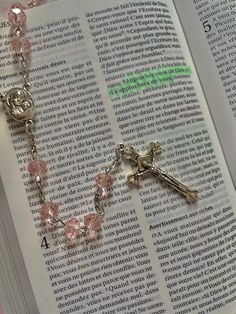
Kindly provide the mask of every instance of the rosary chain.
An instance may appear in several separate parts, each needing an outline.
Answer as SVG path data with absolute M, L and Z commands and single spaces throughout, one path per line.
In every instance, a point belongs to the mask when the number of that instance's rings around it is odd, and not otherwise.
M 26 132 L 28 136 L 31 149 L 31 154 L 34 161 L 37 162 L 38 156 L 38 154 L 35 140 L 34 129 L 33 131 L 34 124 L 33 120 L 29 120 L 25 122 L 25 124 Z M 38 190 L 41 203 L 45 203 L 46 200 L 43 192 L 42 183 L 42 178 L 39 174 L 35 176 L 35 180 L 36 186 Z
M 104 206 L 102 205 L 101 201 L 103 197 L 102 196 L 102 190 L 101 188 L 97 188 L 94 198 L 94 203 L 95 209 L 99 216 L 103 217 L 105 214 Z M 105 168 L 105 172 L 108 174 L 110 174 L 121 164 L 122 158 L 119 148 L 117 147 L 115 151 L 116 156 L 115 157 L 110 165 Z
M 29 41 L 25 36 L 26 30 L 26 16 L 24 10 L 27 8 L 19 2 L 11 4 L 8 17 L 12 26 L 11 33 L 12 37 L 11 44 L 13 50 L 15 50 L 15 60 L 19 69 L 19 73 L 22 78 L 23 88 L 13 88 L 6 93 L 0 93 L 0 101 L 6 103 L 9 108 L 7 108 L 11 117 L 15 120 L 20 121 L 25 121 L 25 130 L 28 138 L 30 150 L 32 157 L 27 167 L 30 174 L 34 176 L 39 198 L 43 205 L 39 210 L 40 217 L 43 222 L 57 228 L 64 227 L 64 232 L 68 238 L 73 240 L 77 235 L 84 236 L 92 234 L 101 228 L 102 218 L 104 215 L 104 209 L 101 203 L 102 199 L 106 196 L 105 190 L 111 187 L 112 181 L 110 174 L 120 162 L 120 156 L 116 155 L 116 157 L 110 166 L 106 168 L 105 172 L 99 173 L 96 177 L 97 188 L 95 192 L 94 199 L 96 213 L 89 213 L 82 218 L 78 219 L 74 217 L 64 222 L 58 217 L 59 209 L 59 204 L 46 200 L 43 190 L 43 176 L 47 170 L 47 166 L 44 160 L 39 159 L 36 145 L 35 128 L 35 122 L 33 119 L 35 112 L 34 102 L 29 91 L 30 86 L 29 79 L 29 61 L 28 56 L 31 51 L 31 45 Z M 28 0 L 28 8 L 38 5 L 41 0 Z M 21 110 L 15 109 L 16 106 L 20 106 Z
M 16 56 L 17 60 L 21 67 L 21 71 L 20 73 L 22 77 L 23 85 L 23 87 L 27 89 L 28 90 L 30 86 L 29 79 L 29 74 L 27 61 L 25 56 L 21 51 L 20 53 L 16 53 Z M 22 27 L 18 26 L 14 29 L 13 35 L 17 37 L 21 37 L 24 33 L 24 29 Z

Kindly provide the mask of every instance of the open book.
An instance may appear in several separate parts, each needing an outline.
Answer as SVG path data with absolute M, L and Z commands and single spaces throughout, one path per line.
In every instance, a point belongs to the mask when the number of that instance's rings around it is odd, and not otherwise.
M 232 160 L 236 154 L 233 140 L 235 132 L 234 103 L 234 79 L 225 66 L 235 66 L 234 49 L 235 31 L 230 30 L 235 10 L 233 1 L 203 1 L 177 0 L 175 4 L 168 0 L 146 1 L 67 0 L 34 9 L 28 13 L 28 35 L 33 47 L 30 71 L 31 91 L 37 107 L 36 136 L 40 157 L 48 162 L 48 171 L 45 187 L 47 199 L 60 203 L 62 218 L 82 215 L 93 210 L 94 175 L 110 162 L 117 144 L 122 143 L 133 145 L 140 153 L 146 150 L 148 143 L 160 141 L 162 152 L 155 162 L 184 183 L 199 191 L 198 202 L 190 204 L 179 194 L 152 177 L 142 180 L 140 189 L 131 189 L 127 183 L 128 168 L 124 167 L 116 175 L 112 196 L 107 203 L 103 227 L 98 237 L 81 239 L 69 246 L 61 230 L 48 231 L 39 220 L 38 213 L 40 202 L 32 179 L 27 173 L 27 164 L 30 160 L 30 153 L 23 126 L 11 121 L 2 108 L 0 114 L 0 172 L 3 185 L 1 211 L 1 247 L 6 256 L 1 255 L 1 273 L 13 276 L 5 280 L 8 293 L 20 291 L 14 305 L 14 297 L 0 300 L 6 313 L 60 314 L 77 313 L 90 314 L 94 313 L 161 314 L 207 313 L 236 314 L 236 252 L 235 229 L 236 197 L 233 183 L 236 173 Z M 1 57 L 0 64 L 0 87 L 2 91 L 21 84 L 17 68 L 13 67 L 8 37 L 9 29 L 7 25 L 1 27 L 0 40 Z M 221 45 L 219 39 L 217 23 L 221 26 Z M 183 30 L 178 16 L 187 27 Z M 6 269 L 12 264 L 11 272 Z

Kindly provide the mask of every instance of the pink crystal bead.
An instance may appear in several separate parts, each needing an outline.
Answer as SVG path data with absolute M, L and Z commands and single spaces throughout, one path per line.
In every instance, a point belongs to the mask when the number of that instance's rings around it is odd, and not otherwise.
M 98 214 L 94 213 L 93 213 L 86 215 L 84 218 L 84 225 L 86 226 L 90 233 L 93 233 L 101 229 L 101 225 L 102 223 L 101 218 Z
M 57 216 L 59 212 L 59 208 L 58 204 L 51 202 L 46 202 L 39 210 L 39 214 L 42 221 L 42 222 L 47 223 L 51 223 Z
M 97 175 L 95 179 L 96 181 L 97 186 L 101 188 L 110 188 L 112 185 L 113 181 L 111 175 L 105 172 L 103 173 L 101 173 Z
M 20 53 L 22 48 L 22 44 L 21 39 L 20 37 L 14 36 L 11 42 L 11 46 L 13 50 L 15 50 L 16 53 Z
M 22 37 L 22 53 L 25 54 L 30 54 L 31 52 L 31 44 L 27 38 L 26 37 Z
M 19 53 L 28 54 L 31 52 L 31 45 L 28 39 L 24 37 L 20 37 L 14 36 L 11 42 L 12 49 L 16 51 L 15 52 L 19 54 Z
M 74 240 L 77 236 L 79 234 L 80 222 L 79 220 L 75 218 L 70 218 L 65 224 L 64 228 L 64 232 L 67 238 L 71 240 Z
M 106 197 L 107 195 L 107 188 L 110 188 L 112 185 L 113 181 L 111 175 L 108 173 L 104 172 L 97 175 L 95 179 L 96 180 L 96 184 L 100 189 L 101 187 L 101 195 L 102 197 Z
M 19 2 L 14 2 L 16 3 L 11 4 L 9 8 L 8 18 L 10 23 L 13 25 L 21 26 L 25 24 L 26 20 L 26 15 L 24 11 L 25 8 L 26 10 L 26 7 Z
M 39 175 L 39 176 L 45 173 L 46 173 L 46 162 L 42 160 L 34 160 L 29 163 L 27 168 L 31 175 Z

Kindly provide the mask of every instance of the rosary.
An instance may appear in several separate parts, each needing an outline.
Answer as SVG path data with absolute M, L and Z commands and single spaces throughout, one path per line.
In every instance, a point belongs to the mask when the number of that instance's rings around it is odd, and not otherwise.
M 43 191 L 43 178 L 47 170 L 46 162 L 39 158 L 35 141 L 34 128 L 35 106 L 29 90 L 27 55 L 30 54 L 31 48 L 30 42 L 25 36 L 25 30 L 26 16 L 25 11 L 27 7 L 18 2 L 10 5 L 8 17 L 11 24 L 12 36 L 11 45 L 16 54 L 17 59 L 21 67 L 21 71 L 23 87 L 15 87 L 6 92 L 0 92 L 0 99 L 9 115 L 12 119 L 24 124 L 26 133 L 28 137 L 32 159 L 29 163 L 27 168 L 30 174 L 34 177 L 40 200 L 42 206 L 39 210 L 39 214 L 42 221 L 46 224 L 59 228 L 64 228 L 65 235 L 68 239 L 73 240 L 78 237 L 82 237 L 92 235 L 100 230 L 105 212 L 102 202 L 108 195 L 108 191 L 111 187 L 113 181 L 112 174 L 121 164 L 122 160 L 128 160 L 135 169 L 134 173 L 128 176 L 128 183 L 135 186 L 139 186 L 140 179 L 147 175 L 154 175 L 169 186 L 183 195 L 188 203 L 193 203 L 197 200 L 198 192 L 189 188 L 164 171 L 164 170 L 154 164 L 153 160 L 155 155 L 161 153 L 160 144 L 152 142 L 148 145 L 148 149 L 146 155 L 140 155 L 133 147 L 120 144 L 115 148 L 115 156 L 111 165 L 105 167 L 105 171 L 101 172 L 95 177 L 96 187 L 94 194 L 94 213 L 89 213 L 82 218 L 71 218 L 65 222 L 58 218 L 59 212 L 59 204 L 47 201 Z M 32 7 L 39 4 L 41 0 L 32 0 L 28 2 L 28 7 Z

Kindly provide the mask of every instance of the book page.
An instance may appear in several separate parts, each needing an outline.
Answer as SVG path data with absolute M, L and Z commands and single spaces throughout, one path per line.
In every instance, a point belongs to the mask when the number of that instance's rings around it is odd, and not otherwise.
M 31 286 L 30 287 L 27 271 L 24 264 L 17 237 L 15 233 L 15 229 L 12 223 L 11 214 L 5 195 L 3 186 L 0 178 L 0 254 L 0 305 L 2 305 L 3 311 L 2 313 L 6 314 L 21 313 L 29 314 L 33 313 L 37 314 L 36 306 Z M 26 298 L 22 295 L 26 293 Z M 17 260 L 17 264 L 13 262 Z
M 232 313 L 235 306 L 234 289 L 235 231 L 235 193 L 222 152 L 174 6 L 166 1 L 96 1 L 66 1 L 35 9 L 29 12 L 28 35 L 33 47 L 30 71 L 31 91 L 37 107 L 36 124 L 36 137 L 40 158 L 47 160 L 48 172 L 44 187 L 47 199 L 59 203 L 61 219 L 81 216 L 94 211 L 93 199 L 95 175 L 113 159 L 115 146 L 122 143 L 134 146 L 140 153 L 144 154 L 149 142 L 161 142 L 162 154 L 157 157 L 156 164 L 167 171 L 187 185 L 199 191 L 198 202 L 189 205 L 185 198 L 153 176 L 142 179 L 140 189 L 131 189 L 127 184 L 127 175 L 133 172 L 127 163 L 114 176 L 112 195 L 105 203 L 106 213 L 101 233 L 95 237 L 80 239 L 74 243 L 68 243 L 61 229 L 50 231 L 43 226 L 38 217 L 40 202 L 32 178 L 27 172 L 27 164 L 30 160 L 30 154 L 23 126 L 9 119 L 2 110 L 0 117 L 0 145 L 2 160 L 0 169 L 14 223 L 37 304 L 40 313 L 143 313 L 160 313 L 176 314 L 192 312 Z M 1 89 L 6 89 L 20 84 L 20 77 L 12 65 L 12 56 L 8 48 L 7 29 L 1 32 L 1 43 L 7 48 L 1 59 Z
M 234 29 L 235 23 L 235 1 L 231 0 L 223 1 L 197 1 L 175 0 L 176 7 L 182 23 L 200 78 L 204 91 L 221 143 L 234 184 L 236 187 L 236 168 L 234 160 L 234 156 L 236 156 L 236 149 L 232 141 L 236 133 L 236 116 L 235 69 L 236 64 L 235 53 L 235 33 Z

